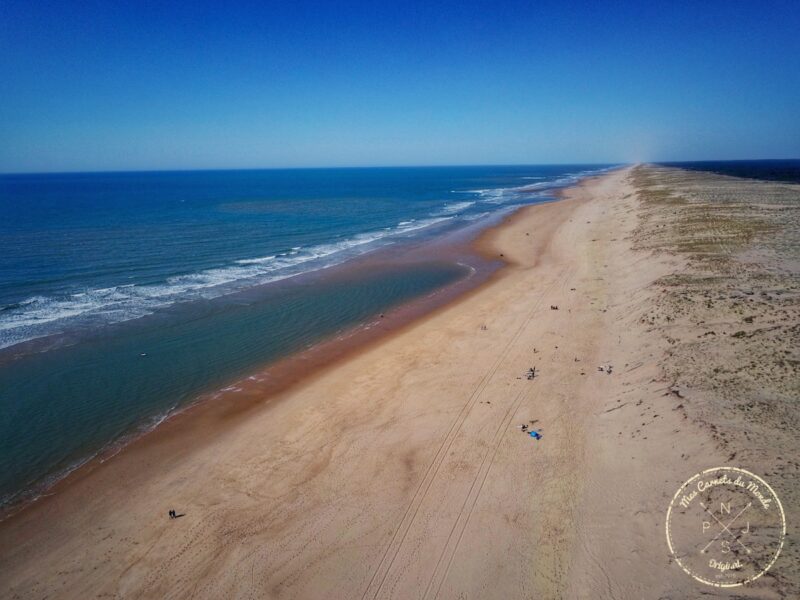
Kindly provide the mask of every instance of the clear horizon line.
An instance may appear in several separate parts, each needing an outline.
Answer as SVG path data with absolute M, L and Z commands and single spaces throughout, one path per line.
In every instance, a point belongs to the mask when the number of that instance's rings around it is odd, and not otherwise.
M 723 162 L 791 161 L 800 160 L 798 157 L 771 157 L 769 158 L 709 159 L 695 160 L 655 160 L 596 162 L 568 162 L 516 163 L 472 163 L 416 165 L 412 164 L 402 165 L 351 165 L 329 166 L 283 166 L 261 167 L 212 167 L 145 169 L 144 168 L 87 170 L 31 171 L 16 171 L 0 172 L 0 177 L 10 176 L 47 175 L 113 174 L 207 172 L 248 171 L 328 170 L 353 169 L 407 169 L 438 168 L 503 167 L 556 166 L 617 166 L 641 164 L 700 163 Z
M 93 174 L 104 173 L 108 174 L 123 173 L 166 173 L 191 172 L 255 171 L 310 170 L 363 169 L 401 169 L 434 168 L 507 167 L 550 166 L 592 166 L 596 165 L 609 166 L 615 166 L 637 164 L 636 160 L 632 162 L 622 161 L 624 162 L 560 162 L 538 163 L 483 163 L 435 164 L 361 165 L 318 166 L 283 166 L 261 167 L 214 167 L 143 169 L 138 168 L 127 169 L 73 170 L 51 171 L 6 171 L 0 172 L 0 176 L 23 175 Z

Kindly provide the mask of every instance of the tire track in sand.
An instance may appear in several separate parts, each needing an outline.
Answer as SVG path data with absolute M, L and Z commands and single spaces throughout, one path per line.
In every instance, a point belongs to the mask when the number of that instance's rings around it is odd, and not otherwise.
M 563 278 L 556 279 L 541 292 L 529 312 L 506 345 L 491 368 L 487 371 L 454 420 L 446 436 L 428 467 L 423 478 L 406 510 L 375 571 L 361 598 L 364 600 L 369 597 L 376 599 L 381 590 L 423 502 L 435 479 L 454 440 L 458 437 L 457 433 L 480 396 L 505 360 L 541 305 L 543 298 L 558 284 L 563 284 L 569 275 L 569 271 Z M 374 587 L 374 593 L 369 593 Z
M 454 546 L 449 554 L 448 560 L 433 597 L 438 597 L 442 586 L 448 577 L 452 564 L 483 488 L 505 434 L 520 406 L 525 398 L 526 387 L 523 387 L 507 411 L 500 423 L 493 438 L 492 449 L 485 454 L 478 471 L 466 496 L 458 516 L 455 521 L 422 598 L 428 598 L 443 559 L 448 552 L 451 540 L 458 527 L 471 496 L 473 500 L 470 504 Z M 574 269 L 569 269 L 561 282 L 562 293 L 566 283 L 574 273 Z M 474 496 L 471 495 L 479 478 L 480 483 Z M 491 455 L 487 465 L 486 459 Z

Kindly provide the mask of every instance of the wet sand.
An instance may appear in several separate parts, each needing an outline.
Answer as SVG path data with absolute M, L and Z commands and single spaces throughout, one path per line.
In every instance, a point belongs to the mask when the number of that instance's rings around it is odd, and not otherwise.
M 672 214 L 668 205 L 660 212 L 645 197 L 657 174 L 624 168 L 567 190 L 563 201 L 523 209 L 477 242 L 488 258 L 501 257 L 509 264 L 477 289 L 279 391 L 269 402 L 224 402 L 167 423 L 102 466 L 84 470 L 54 494 L 0 524 L 0 594 L 4 597 L 259 598 L 686 598 L 706 593 L 733 596 L 698 584 L 671 562 L 663 530 L 667 504 L 680 483 L 705 467 L 729 464 L 764 471 L 775 449 L 764 443 L 757 462 L 729 462 L 744 441 L 722 441 L 701 417 L 686 410 L 694 394 L 716 401 L 699 385 L 673 378 L 674 338 L 650 319 L 654 310 L 675 311 L 663 303 L 665 278 L 695 267 L 668 236 L 660 249 L 645 244 Z M 797 584 L 797 564 L 791 547 L 767 576 L 740 593 L 750 597 L 777 597 Z M 542 432 L 538 441 L 519 431 L 523 423 Z M 777 448 L 796 466 L 797 447 Z M 531 381 L 524 374 L 534 366 L 538 375 Z M 169 508 L 185 516 L 168 520 Z

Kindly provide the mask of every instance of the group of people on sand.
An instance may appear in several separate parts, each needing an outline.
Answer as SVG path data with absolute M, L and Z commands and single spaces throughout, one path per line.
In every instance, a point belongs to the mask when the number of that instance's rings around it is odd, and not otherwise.
M 531 428 L 529 429 L 528 424 L 523 424 L 520 428 L 522 432 L 527 434 L 537 440 L 540 440 L 542 436 L 540 432 Z

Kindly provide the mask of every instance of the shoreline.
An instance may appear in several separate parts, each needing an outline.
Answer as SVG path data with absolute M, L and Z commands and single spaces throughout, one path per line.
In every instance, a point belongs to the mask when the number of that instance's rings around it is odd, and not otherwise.
M 20 492 L 18 499 L 0 508 L 0 524 L 31 508 L 40 502 L 65 491 L 123 453 L 132 451 L 155 436 L 190 435 L 194 419 L 204 423 L 212 420 L 223 426 L 233 417 L 270 403 L 293 387 L 312 380 L 322 372 L 371 348 L 383 340 L 459 302 L 494 280 L 510 264 L 491 247 L 492 232 L 514 222 L 521 212 L 534 207 L 562 200 L 566 188 L 556 188 L 551 200 L 519 207 L 487 225 L 469 225 L 465 230 L 447 233 L 445 241 L 417 241 L 403 251 L 413 256 L 432 250 L 442 251 L 446 260 L 459 264 L 466 258 L 472 274 L 425 295 L 391 308 L 382 316 L 346 329 L 333 337 L 324 337 L 309 347 L 248 371 L 246 375 L 199 393 L 194 399 L 156 418 L 153 425 L 145 423 L 63 471 L 54 473 L 33 489 Z M 348 262 L 292 277 L 317 277 L 323 272 L 331 272 L 334 279 L 343 273 L 392 264 L 386 248 L 377 250 L 375 256 L 370 254 L 354 257 L 351 266 Z M 14 359 L 17 352 L 10 349 L 6 353 Z M 40 339 L 22 344 L 42 343 Z M 584 176 L 582 182 L 597 176 Z
M 178 461 L 197 453 L 246 422 L 253 413 L 267 414 L 286 401 L 286 395 L 309 386 L 337 368 L 371 352 L 401 335 L 424 325 L 437 317 L 459 306 L 506 277 L 519 264 L 510 257 L 500 257 L 496 245 L 503 231 L 521 221 L 525 215 L 540 208 L 568 202 L 565 195 L 571 187 L 556 191 L 557 200 L 522 207 L 479 234 L 468 246 L 486 260 L 503 260 L 503 266 L 493 271 L 477 284 L 451 295 L 439 291 L 432 302 L 420 299 L 402 305 L 381 322 L 379 328 L 367 333 L 366 340 L 356 339 L 345 351 L 334 355 L 328 348 L 330 341 L 316 344 L 311 350 L 290 356 L 270 366 L 268 370 L 285 371 L 279 378 L 279 383 L 267 392 L 258 388 L 209 400 L 204 398 L 161 422 L 156 428 L 138 436 L 105 462 L 103 456 L 95 457 L 52 485 L 45 494 L 6 515 L 0 523 L 0 534 L 23 521 L 27 523 L 54 519 L 65 510 L 71 513 L 72 497 L 86 494 L 85 488 L 108 489 L 109 484 L 98 479 L 117 480 L 114 471 L 132 473 L 145 463 L 149 472 L 157 472 L 155 465 Z M 598 177 L 585 177 L 581 183 L 592 181 Z

